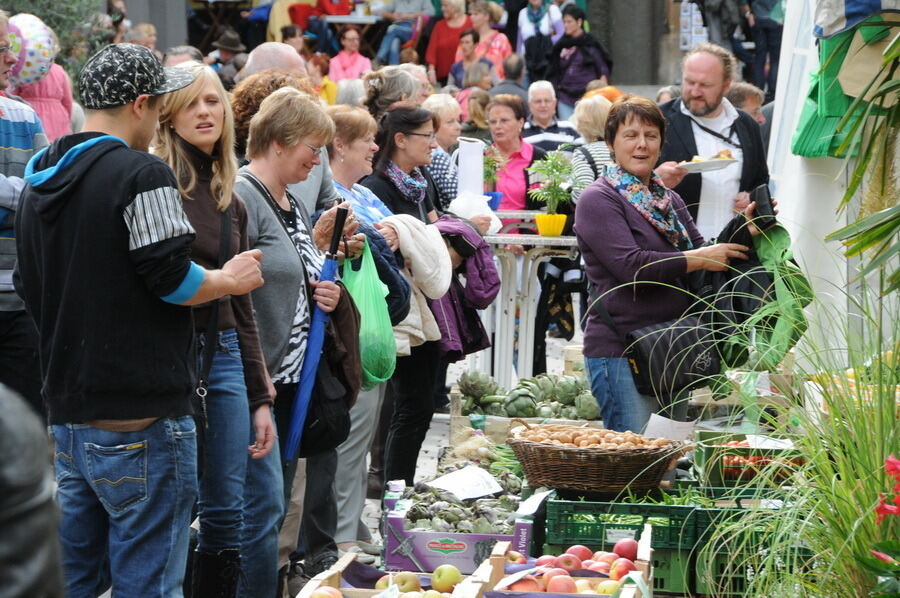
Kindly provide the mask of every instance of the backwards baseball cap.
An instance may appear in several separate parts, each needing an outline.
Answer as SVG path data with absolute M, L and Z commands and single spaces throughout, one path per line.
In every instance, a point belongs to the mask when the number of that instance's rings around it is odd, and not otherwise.
M 126 105 L 136 100 L 142 94 L 155 96 L 173 92 L 194 82 L 195 76 L 189 69 L 177 68 L 164 68 L 148 47 L 127 43 L 120 43 L 106 46 L 89 59 L 81 71 L 79 85 L 80 95 L 84 108 L 97 110 L 113 108 Z

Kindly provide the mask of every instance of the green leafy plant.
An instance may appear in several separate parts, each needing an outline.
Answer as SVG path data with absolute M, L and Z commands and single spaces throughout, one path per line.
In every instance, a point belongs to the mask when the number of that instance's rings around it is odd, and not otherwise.
M 889 273 L 885 292 L 890 293 L 900 289 L 900 270 L 896 269 L 895 258 L 900 250 L 900 211 L 896 199 L 900 191 L 900 173 L 897 166 L 898 132 L 900 125 L 900 79 L 897 74 L 900 63 L 900 34 L 896 34 L 884 52 L 881 67 L 851 105 L 836 128 L 847 136 L 837 150 L 838 155 L 846 155 L 850 161 L 850 150 L 858 144 L 860 149 L 839 209 L 844 210 L 860 190 L 864 190 L 864 204 L 884 207 L 874 213 L 862 211 L 858 220 L 828 236 L 827 240 L 839 240 L 847 247 L 846 256 L 853 257 L 868 252 L 869 261 L 862 266 L 859 276 L 865 276 L 889 265 L 895 269 Z
M 492 185 L 497 182 L 500 170 L 506 165 L 507 160 L 500 154 L 499 150 L 491 146 L 486 149 L 483 161 L 483 179 L 486 184 Z
M 570 158 L 560 150 L 548 152 L 545 158 L 537 161 L 527 170 L 540 185 L 528 191 L 530 197 L 547 205 L 547 212 L 551 214 L 557 213 L 559 205 L 570 201 L 571 193 L 573 168 Z
M 789 435 L 804 461 L 793 466 L 790 477 L 785 481 L 783 467 L 764 467 L 731 498 L 751 504 L 737 517 L 725 518 L 712 528 L 708 543 L 697 553 L 698 570 L 707 572 L 701 581 L 711 586 L 709 595 L 732 595 L 716 585 L 723 579 L 741 579 L 745 584 L 741 596 L 864 597 L 878 590 L 880 574 L 863 565 L 873 546 L 900 537 L 900 517 L 885 517 L 879 524 L 876 515 L 889 506 L 879 494 L 891 483 L 884 466 L 889 455 L 900 453 L 900 428 L 897 424 L 900 387 L 900 365 L 897 360 L 897 305 L 883 297 L 884 276 L 877 288 L 864 287 L 859 294 L 842 296 L 851 305 L 832 308 L 817 300 L 809 311 L 817 314 L 797 352 L 798 370 L 793 373 L 803 384 L 787 390 L 788 406 L 779 408 L 769 422 L 780 434 Z M 777 504 L 770 501 L 772 488 L 780 488 Z M 790 428 L 779 427 L 778 421 L 794 420 Z M 847 311 L 860 315 L 848 319 Z

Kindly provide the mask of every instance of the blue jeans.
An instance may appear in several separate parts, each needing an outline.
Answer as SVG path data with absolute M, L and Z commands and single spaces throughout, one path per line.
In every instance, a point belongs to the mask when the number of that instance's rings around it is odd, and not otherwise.
M 61 515 L 60 536 L 68 598 L 95 598 L 105 590 L 106 568 L 110 568 L 113 598 L 180 598 L 188 550 L 191 509 L 197 494 L 197 450 L 195 425 L 191 416 L 175 419 L 161 418 L 144 430 L 133 432 L 111 432 L 80 424 L 52 425 L 51 430 L 55 443 L 55 466 Z
M 413 31 L 412 23 L 408 22 L 396 22 L 389 26 L 376 54 L 376 59 L 383 63 L 394 65 L 398 64 L 400 60 L 400 51 L 403 44 L 411 39 Z
M 247 441 L 251 429 L 247 393 L 237 333 L 233 330 L 219 332 L 210 374 L 206 406 L 208 421 L 203 445 L 204 457 L 197 505 L 200 522 L 198 549 L 202 551 L 215 551 L 240 547 L 245 483 L 247 475 Z M 202 355 L 205 342 L 202 334 L 198 334 L 198 355 Z
M 243 527 L 241 546 L 241 568 L 243 573 L 239 583 L 238 596 L 242 598 L 266 597 L 275 596 L 277 587 L 278 551 L 278 534 L 284 514 L 283 479 L 279 445 L 277 441 L 270 454 L 261 459 L 252 459 L 247 455 L 247 475 L 244 493 Z M 251 425 L 249 444 L 255 443 L 255 433 Z
M 629 365 L 625 358 L 605 358 L 585 357 L 585 365 L 589 378 L 592 392 L 599 405 L 605 428 L 620 432 L 628 430 L 638 433 L 642 432 L 651 414 L 658 409 L 657 399 L 639 393 L 634 383 Z
M 557 107 L 558 119 L 566 121 L 570 119 L 574 112 L 574 106 L 561 102 L 559 102 Z

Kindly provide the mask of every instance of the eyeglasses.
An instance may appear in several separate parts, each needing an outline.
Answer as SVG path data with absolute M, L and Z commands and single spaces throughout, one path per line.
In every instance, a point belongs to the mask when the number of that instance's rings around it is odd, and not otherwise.
M 410 135 L 424 137 L 428 139 L 429 141 L 433 141 L 436 140 L 436 133 L 433 132 L 429 134 L 424 133 L 408 132 L 410 133 L 406 133 L 406 135 Z
M 314 155 L 321 156 L 324 152 L 326 147 L 322 146 L 316 147 L 312 145 L 305 142 L 300 142 L 302 143 L 312 151 Z

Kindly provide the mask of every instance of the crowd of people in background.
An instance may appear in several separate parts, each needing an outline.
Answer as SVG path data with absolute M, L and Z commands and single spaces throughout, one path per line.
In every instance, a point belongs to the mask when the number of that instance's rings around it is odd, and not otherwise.
M 461 136 L 478 139 L 500 160 L 493 189 L 501 193 L 500 210 L 540 209 L 530 190 L 543 183 L 529 168 L 552 152 L 561 152 L 573 163 L 572 209 L 587 276 L 596 288 L 609 289 L 647 265 L 629 258 L 628 246 L 684 258 L 641 273 L 668 282 L 693 269 L 712 269 L 745 256 L 746 247 L 727 243 L 705 246 L 736 213 L 752 215 L 747 192 L 768 179 L 765 157 L 778 66 L 780 1 L 734 0 L 705 4 L 710 40 L 687 52 L 679 80 L 647 100 L 619 90 L 612 56 L 575 0 L 511 2 L 440 0 L 440 16 L 431 0 L 395 0 L 384 5 L 385 29 L 374 39 L 353 23 L 334 29 L 313 17 L 305 26 L 284 21 L 279 1 L 272 4 L 263 42 L 242 26 L 218 31 L 205 54 L 191 44 L 157 49 L 158 32 L 151 23 L 129 24 L 124 0 L 117 0 L 97 26 L 109 28 L 108 42 L 72 78 L 55 62 L 37 82 L 17 82 L 9 38 L 13 20 L 0 13 L 0 223 L 0 381 L 23 396 L 51 428 L 59 488 L 61 561 L 47 557 L 40 584 L 64 584 L 70 596 L 97 596 L 111 584 L 117 596 L 281 596 L 351 552 L 371 563 L 380 549 L 361 520 L 365 497 L 381 497 L 386 480 L 413 481 L 417 457 L 434 412 L 446 409 L 446 365 L 491 343 L 472 315 L 490 305 L 500 285 L 485 236 L 491 215 L 457 218 L 451 210 L 460 175 L 452 157 Z M 340 256 L 345 269 L 369 252 L 375 262 L 397 344 L 396 368 L 389 380 L 361 390 L 357 338 L 360 314 L 344 284 L 320 279 L 338 207 L 350 209 Z M 345 437 L 289 460 L 285 441 L 315 309 L 333 316 L 323 356 L 350 408 Z M 610 429 L 639 429 L 658 404 L 627 386 L 619 341 L 607 322 L 592 312 L 586 323 L 585 352 L 592 389 Z M 666 294 L 636 303 L 625 291 L 607 302 L 613 321 L 627 328 L 666 318 L 682 304 Z M 719 171 L 688 175 L 677 163 L 728 149 L 736 162 Z M 542 371 L 546 324 L 539 330 L 534 373 Z M 446 300 L 460 307 L 455 318 L 434 307 Z M 740 30 L 757 44 L 752 54 L 736 37 Z M 559 274 L 542 267 L 543 285 Z M 189 524 L 195 517 L 200 531 L 191 539 Z

